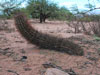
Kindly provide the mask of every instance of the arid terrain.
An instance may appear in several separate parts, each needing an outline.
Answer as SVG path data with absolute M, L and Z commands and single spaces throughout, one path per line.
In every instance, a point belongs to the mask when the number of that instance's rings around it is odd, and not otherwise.
M 8 24 L 6 24 L 8 28 L 0 31 L 0 75 L 43 75 L 43 74 L 46 70 L 47 69 L 43 67 L 43 64 L 47 63 L 51 63 L 61 67 L 63 69 L 70 69 L 74 71 L 77 75 L 100 75 L 100 41 L 95 40 L 95 38 L 91 35 L 86 35 L 81 33 L 77 34 L 75 34 L 73 33 L 73 29 L 69 27 L 68 26 L 65 21 L 46 21 L 46 23 L 44 23 L 40 24 L 38 20 L 30 20 L 31 23 L 34 28 L 41 32 L 49 34 L 55 36 L 59 37 L 68 38 L 68 39 L 73 41 L 81 46 L 84 50 L 84 56 L 79 56 L 69 55 L 65 53 L 62 53 L 51 50 L 41 49 L 25 40 L 20 34 L 16 28 L 14 24 L 14 20 L 7 20 Z

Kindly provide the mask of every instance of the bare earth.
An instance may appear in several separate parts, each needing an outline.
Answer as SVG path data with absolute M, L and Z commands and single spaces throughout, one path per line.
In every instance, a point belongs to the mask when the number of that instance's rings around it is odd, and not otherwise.
M 78 44 L 83 47 L 85 55 L 83 56 L 75 56 L 69 55 L 65 53 L 62 53 L 48 50 L 42 49 L 40 49 L 36 46 L 32 44 L 31 44 L 24 39 L 20 34 L 16 28 L 13 20 L 8 20 L 8 27 L 11 29 L 0 31 L 0 75 L 42 75 L 43 71 L 45 71 L 45 69 L 42 64 L 46 63 L 48 62 L 53 63 L 63 68 L 64 69 L 71 69 L 78 75 L 100 75 L 100 41 L 96 41 L 92 36 L 81 34 L 74 34 L 72 29 L 71 28 L 67 26 L 66 22 L 54 21 L 48 21 L 45 23 L 41 24 L 36 20 L 33 21 L 33 20 L 30 21 L 33 27 L 40 31 L 44 33 L 49 33 L 47 34 L 53 35 L 58 37 L 69 38 L 69 40 L 72 40 Z M 22 59 L 24 55 L 25 57 L 26 55 L 27 59 Z

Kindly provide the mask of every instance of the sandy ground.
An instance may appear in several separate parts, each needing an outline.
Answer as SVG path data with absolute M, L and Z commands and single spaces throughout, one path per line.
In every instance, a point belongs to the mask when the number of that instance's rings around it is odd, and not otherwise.
M 15 26 L 14 25 L 14 21 L 12 20 L 8 20 L 8 25 L 9 29 L 7 30 L 0 31 L 0 75 L 42 75 L 41 73 L 45 70 L 42 64 L 46 63 L 48 62 L 53 63 L 57 65 L 62 67 L 64 69 L 71 69 L 77 73 L 77 75 L 100 75 L 100 41 L 96 41 L 95 39 L 90 36 L 82 34 L 74 34 L 72 29 L 66 25 L 66 22 L 55 21 L 49 22 L 51 21 L 47 21 L 46 23 L 41 24 L 36 20 L 33 21 L 33 20 L 30 21 L 33 27 L 42 32 L 45 33 L 59 37 L 68 38 L 79 44 L 79 45 L 83 47 L 85 55 L 83 56 L 75 56 L 69 55 L 65 53 L 62 53 L 48 50 L 42 49 L 40 49 L 36 46 L 32 44 L 31 44 L 24 39 L 17 30 Z M 27 59 L 22 59 L 24 55 L 25 57 L 26 55 Z

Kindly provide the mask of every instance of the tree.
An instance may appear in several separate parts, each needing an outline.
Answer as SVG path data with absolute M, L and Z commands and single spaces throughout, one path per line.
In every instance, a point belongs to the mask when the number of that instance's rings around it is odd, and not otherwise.
M 1 13 L 2 13 L 8 18 L 10 18 L 11 15 L 16 8 L 18 8 L 19 4 L 20 6 L 21 4 L 24 0 L 19 0 L 21 1 L 15 0 L 3 0 L 0 4 L 0 9 Z
M 72 14 L 66 7 L 61 7 L 55 12 L 57 13 L 54 13 L 50 16 L 53 18 L 59 20 L 67 20 L 67 17 Z
M 71 11 L 75 14 L 79 14 L 80 11 L 79 10 L 77 5 L 75 3 L 73 6 L 72 4 Z
M 58 8 L 56 4 L 54 3 L 50 3 L 49 1 L 45 0 L 29 0 L 28 3 L 27 10 L 28 8 L 29 12 L 33 19 L 34 18 L 40 18 L 40 23 L 45 22 L 45 20 L 49 17 L 55 12 L 59 9 Z
M 93 0 L 88 0 L 88 4 L 84 4 L 86 5 L 84 6 L 90 10 L 85 11 L 83 14 L 86 14 L 90 12 L 95 10 L 100 9 L 100 7 L 97 7 L 95 3 L 95 1 L 96 1 L 100 2 L 100 0 L 95 0 L 93 5 L 93 3 L 90 2 Z

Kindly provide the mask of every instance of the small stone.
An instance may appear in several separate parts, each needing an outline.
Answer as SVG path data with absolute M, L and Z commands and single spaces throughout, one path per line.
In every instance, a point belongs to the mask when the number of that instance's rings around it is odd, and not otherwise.
M 29 71 L 33 69 L 30 68 L 24 68 L 25 71 Z
M 55 68 L 48 68 L 45 73 L 44 75 L 69 75 L 69 74 L 65 72 Z
M 19 75 L 16 71 L 12 70 L 6 70 L 9 72 L 14 73 L 14 75 Z
M 46 62 L 47 63 L 42 64 L 44 68 L 56 68 L 56 65 L 55 64 Z
M 66 72 L 70 75 L 77 75 L 74 71 L 73 69 L 66 69 L 65 72 Z
M 68 30 L 65 32 L 69 33 L 73 33 L 73 31 L 72 30 Z
M 27 59 L 27 56 L 22 56 L 22 59 Z
M 2 67 L 0 65 L 0 71 L 2 71 Z
M 23 50 L 22 48 L 21 53 L 24 53 L 22 54 L 26 53 L 24 49 Z
M 9 50 L 11 48 L 6 48 L 3 50 Z
M 27 59 L 27 56 L 21 56 L 23 57 L 19 60 L 23 62 Z

